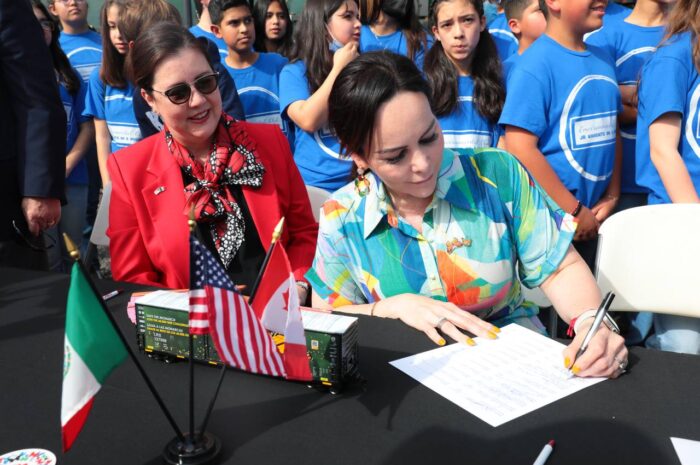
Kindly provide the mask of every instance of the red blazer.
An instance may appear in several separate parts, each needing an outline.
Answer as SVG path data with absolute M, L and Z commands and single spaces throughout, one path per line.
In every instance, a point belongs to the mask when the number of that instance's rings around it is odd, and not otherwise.
M 180 168 L 168 150 L 162 131 L 114 154 L 107 161 L 112 184 L 107 234 L 110 239 L 110 248 L 112 272 L 115 280 L 172 288 L 189 288 L 189 233 L 185 211 L 184 185 Z M 296 280 L 304 280 L 303 274 L 310 268 L 315 252 L 318 225 L 314 219 L 304 184 L 292 157 L 287 141 L 278 127 L 265 124 L 239 123 L 244 125 L 252 139 L 256 141 L 258 158 L 265 168 L 262 185 L 259 189 L 242 185 L 242 190 L 264 249 L 269 249 L 274 228 L 282 216 L 286 218 L 281 242 L 285 246 Z

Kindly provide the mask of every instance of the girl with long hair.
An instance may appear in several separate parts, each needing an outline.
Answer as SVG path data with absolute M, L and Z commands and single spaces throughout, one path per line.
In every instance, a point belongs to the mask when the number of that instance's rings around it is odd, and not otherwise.
M 431 89 L 433 111 L 438 118 L 445 137 L 445 145 L 449 148 L 480 147 L 496 147 L 502 134 L 497 123 L 505 100 L 505 90 L 502 78 L 501 63 L 495 46 L 486 26 L 482 0 L 437 0 L 432 7 L 431 16 L 432 32 L 437 40 L 426 56 L 424 71 Z
M 59 43 L 58 23 L 51 16 L 40 0 L 32 0 L 33 11 L 42 28 L 45 41 L 50 50 L 53 65 L 59 86 L 59 92 L 66 114 L 67 123 L 66 138 L 66 194 L 67 204 L 62 207 L 62 214 L 59 224 L 47 232 L 59 243 L 60 233 L 65 232 L 79 245 L 85 228 L 88 190 L 88 179 L 87 166 L 84 156 L 94 137 L 93 125 L 89 118 L 82 116 L 85 98 L 85 87 L 78 73 L 71 65 Z M 69 256 L 62 246 L 49 248 L 49 261 L 51 269 L 58 271 L 68 270 Z
M 134 114 L 132 101 L 134 90 L 133 85 L 127 80 L 124 68 L 125 56 L 128 50 L 128 44 L 122 37 L 118 27 L 118 20 L 121 10 L 127 3 L 123 0 L 106 0 L 101 11 L 100 18 L 103 46 L 102 66 L 90 76 L 84 114 L 94 118 L 98 161 L 103 187 L 110 181 L 106 166 L 107 159 L 110 154 L 122 148 L 127 147 L 141 139 L 141 132 Z
M 364 53 L 370 51 L 385 50 L 406 56 L 415 62 L 419 69 L 423 68 L 424 57 L 425 53 L 432 45 L 433 39 L 425 30 L 419 21 L 415 9 L 415 3 L 411 0 L 360 0 L 361 20 L 363 24 L 360 43 L 360 51 Z
M 697 34 L 700 29 L 700 4 L 695 0 L 678 0 L 669 17 L 665 37 L 656 51 L 643 67 L 638 90 L 638 107 L 636 161 L 636 179 L 638 184 L 649 189 L 648 204 L 679 203 L 700 203 L 700 134 L 697 130 L 699 121 L 697 101 L 700 97 L 700 39 Z M 700 319 L 655 314 L 654 319 L 654 334 L 647 339 L 646 346 L 658 349 L 696 354 L 700 353 Z
M 358 5 L 354 0 L 309 0 L 306 4 L 295 32 L 295 39 L 290 56 L 290 64 L 286 65 L 280 74 L 280 107 L 283 118 L 287 118 L 295 125 L 294 142 L 294 158 L 306 184 L 333 191 L 347 183 L 351 163 L 349 159 L 341 155 L 338 140 L 328 127 L 328 99 L 332 85 L 340 71 L 357 56 L 361 25 L 359 20 Z
M 255 27 L 256 39 L 254 47 L 257 52 L 270 52 L 277 53 L 288 58 L 290 53 L 293 41 L 293 27 L 287 4 L 285 0 L 257 0 L 253 8 L 253 12 Z

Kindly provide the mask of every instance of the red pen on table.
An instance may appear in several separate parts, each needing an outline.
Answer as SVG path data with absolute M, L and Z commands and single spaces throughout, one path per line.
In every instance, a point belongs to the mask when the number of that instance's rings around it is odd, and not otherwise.
M 553 450 L 555 444 L 555 440 L 550 440 L 544 447 L 536 459 L 533 463 L 533 465 L 544 465 Z

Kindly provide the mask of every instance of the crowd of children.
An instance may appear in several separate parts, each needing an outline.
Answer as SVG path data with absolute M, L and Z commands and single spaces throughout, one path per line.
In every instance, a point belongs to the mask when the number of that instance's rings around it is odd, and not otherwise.
M 446 148 L 499 147 L 516 157 L 558 206 L 578 220 L 574 244 L 590 266 L 594 263 L 598 227 L 614 212 L 647 203 L 700 202 L 700 124 L 698 120 L 700 49 L 700 7 L 695 0 L 637 0 L 633 9 L 605 0 L 433 0 L 426 26 L 419 21 L 413 0 L 308 0 L 294 25 L 285 0 L 196 0 L 199 21 L 189 31 L 207 41 L 214 57 L 225 110 L 240 119 L 279 125 L 285 133 L 305 183 L 333 192 L 349 182 L 353 164 L 328 124 L 328 100 L 334 81 L 343 68 L 361 53 L 386 50 L 407 56 L 419 67 L 430 87 L 432 108 L 443 130 Z M 48 9 L 38 0 L 31 0 L 52 55 L 68 118 L 67 170 L 68 204 L 59 228 L 79 237 L 89 219 L 87 158 L 95 146 L 102 186 L 110 181 L 105 166 L 109 155 L 163 128 L 156 114 L 150 114 L 123 65 L 139 30 L 158 20 L 180 21 L 177 15 L 154 13 L 165 0 L 153 0 L 150 9 L 138 9 L 143 0 L 105 0 L 100 15 L 101 36 L 87 25 L 87 0 L 49 0 Z M 654 337 L 646 342 L 662 349 L 700 352 L 700 328 L 694 320 L 639 314 L 632 319 L 628 339 L 636 344 L 644 340 L 654 325 Z M 52 259 L 56 269 L 61 268 L 61 256 Z M 144 119 L 154 126 L 144 128 Z

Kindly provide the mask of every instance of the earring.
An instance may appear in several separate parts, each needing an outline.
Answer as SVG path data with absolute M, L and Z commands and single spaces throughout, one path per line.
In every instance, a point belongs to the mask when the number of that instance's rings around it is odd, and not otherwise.
M 364 197 L 369 193 L 370 189 L 370 182 L 365 176 L 366 169 L 358 167 L 357 172 L 357 176 L 354 182 L 356 191 L 360 197 Z

